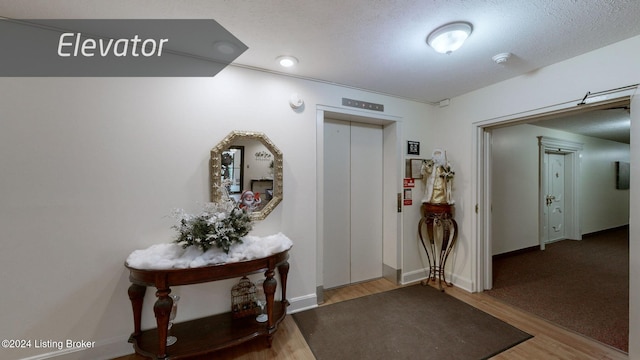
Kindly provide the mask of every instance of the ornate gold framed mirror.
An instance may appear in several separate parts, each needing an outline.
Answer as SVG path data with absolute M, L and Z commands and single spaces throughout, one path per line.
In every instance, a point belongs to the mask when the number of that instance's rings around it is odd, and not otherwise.
M 210 166 L 211 202 L 218 202 L 224 194 L 228 194 L 240 207 L 244 207 L 250 210 L 251 217 L 256 220 L 264 220 L 282 200 L 283 192 L 282 180 L 283 176 L 282 163 L 282 153 L 266 135 L 260 132 L 240 131 L 233 131 L 211 150 Z

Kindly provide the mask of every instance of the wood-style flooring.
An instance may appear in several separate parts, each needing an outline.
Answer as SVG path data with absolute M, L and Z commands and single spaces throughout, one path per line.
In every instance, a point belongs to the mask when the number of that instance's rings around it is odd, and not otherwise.
M 455 287 L 450 287 L 445 290 L 448 294 L 522 330 L 534 336 L 534 337 L 492 358 L 499 360 L 514 359 L 518 360 L 543 359 L 620 359 L 628 360 L 628 356 L 619 350 L 595 341 L 574 332 L 567 330 L 545 320 L 503 303 L 496 299 L 482 293 L 470 293 Z M 288 359 L 315 359 L 291 316 L 286 316 L 274 336 L 272 348 L 266 348 L 266 341 L 262 338 L 197 359 L 241 359 L 245 360 Z M 383 279 L 371 281 L 325 291 L 323 306 L 358 297 L 395 289 L 400 286 Z M 113 360 L 144 360 L 144 357 L 133 354 Z

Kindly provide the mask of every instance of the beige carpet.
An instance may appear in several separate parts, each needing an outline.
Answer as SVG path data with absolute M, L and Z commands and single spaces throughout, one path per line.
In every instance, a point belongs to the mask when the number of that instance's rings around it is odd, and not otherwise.
M 318 360 L 361 359 L 438 359 L 475 360 L 488 358 L 530 338 L 530 335 L 475 308 L 429 286 L 414 285 L 386 292 L 337 303 L 294 314 L 293 317 L 314 354 Z

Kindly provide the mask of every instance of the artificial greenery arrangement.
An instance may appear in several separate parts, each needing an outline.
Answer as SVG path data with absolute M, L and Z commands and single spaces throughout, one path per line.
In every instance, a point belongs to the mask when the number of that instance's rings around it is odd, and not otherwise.
M 178 231 L 178 236 L 174 242 L 185 248 L 191 246 L 195 246 L 205 251 L 213 247 L 221 248 L 227 255 L 231 246 L 236 243 L 242 243 L 242 237 L 248 234 L 252 227 L 252 220 L 248 212 L 238 208 L 232 200 L 228 199 L 224 199 L 218 203 L 208 203 L 204 205 L 201 213 L 197 215 L 187 214 L 181 209 L 176 210 L 173 215 L 179 219 L 179 224 L 172 227 Z

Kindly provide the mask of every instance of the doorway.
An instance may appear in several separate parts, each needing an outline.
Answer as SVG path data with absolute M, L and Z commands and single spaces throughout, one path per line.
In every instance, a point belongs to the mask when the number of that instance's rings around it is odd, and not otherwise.
M 582 144 L 565 140 L 539 136 L 538 140 L 539 152 L 539 177 L 540 181 L 539 202 L 539 242 L 541 251 L 545 249 L 545 244 L 565 239 L 579 240 L 582 238 L 580 230 L 579 191 L 580 165 L 581 152 L 583 148 Z
M 331 119 L 324 119 L 324 206 L 323 210 L 324 226 L 324 288 L 332 288 L 382 277 L 382 223 L 383 135 L 382 126 L 378 125 Z
M 492 162 L 491 157 L 492 129 L 507 127 L 584 112 L 611 108 L 618 106 L 629 106 L 636 89 L 636 85 L 592 94 L 595 101 L 588 101 L 577 108 L 576 102 L 572 101 L 509 116 L 482 121 L 474 124 L 476 135 L 474 140 L 477 157 L 474 163 L 474 176 L 476 185 L 473 189 L 473 197 L 476 201 L 476 211 L 478 215 L 472 219 L 472 225 L 475 229 L 475 251 L 474 284 L 472 291 L 490 290 L 493 286 L 492 259 L 493 254 L 491 241 L 493 229 L 491 224 L 492 218 Z M 577 156 L 574 165 L 580 164 Z M 576 205 L 576 214 L 579 209 Z M 576 196 L 575 201 L 579 201 Z

